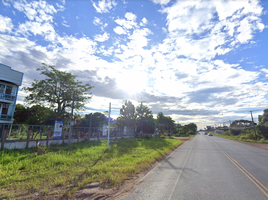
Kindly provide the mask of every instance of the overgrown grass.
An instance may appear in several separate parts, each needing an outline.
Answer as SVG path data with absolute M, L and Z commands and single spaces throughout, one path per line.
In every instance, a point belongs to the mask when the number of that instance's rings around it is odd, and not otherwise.
M 103 187 L 117 187 L 121 185 L 124 180 L 132 177 L 136 174 L 151 166 L 153 162 L 161 158 L 181 143 L 181 141 L 155 138 L 148 139 L 124 139 L 118 140 L 119 144 L 111 144 L 108 152 L 107 147 L 107 141 L 93 142 L 86 142 L 73 144 L 69 147 L 65 146 L 42 147 L 47 151 L 45 155 L 37 155 L 36 149 L 12 150 L 6 150 L 0 151 L 0 198 L 18 197 L 24 194 L 32 194 L 37 193 L 41 196 L 45 196 L 50 192 L 57 189 L 61 194 L 70 195 L 87 184 L 93 182 L 100 182 Z
M 250 133 L 237 135 L 232 135 L 228 132 L 225 132 L 221 134 L 218 134 L 214 132 L 213 134 L 216 136 L 232 140 L 248 142 L 263 143 L 268 143 L 268 140 L 266 140 L 261 136 L 257 134 L 257 140 L 255 140 L 255 134 Z

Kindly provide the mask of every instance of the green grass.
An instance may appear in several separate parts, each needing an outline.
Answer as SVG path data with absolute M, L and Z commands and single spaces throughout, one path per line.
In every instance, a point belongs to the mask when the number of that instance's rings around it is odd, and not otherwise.
M 119 144 L 111 144 L 108 152 L 107 147 L 107 141 L 93 142 L 87 142 L 72 144 L 70 147 L 66 146 L 43 147 L 47 153 L 43 155 L 37 155 L 36 149 L 12 150 L 6 150 L 0 151 L 0 198 L 14 197 L 15 198 L 24 194 L 32 194 L 37 193 L 41 196 L 46 196 L 50 191 L 57 190 L 62 194 L 69 195 L 81 188 L 86 184 L 93 182 L 100 182 L 102 187 L 119 187 L 125 179 L 131 178 L 136 174 L 150 167 L 153 162 L 160 159 L 169 152 L 180 144 L 182 141 L 157 138 L 151 138 L 150 140 L 142 139 L 125 139 L 117 140 Z
M 213 134 L 216 136 L 232 140 L 248 142 L 259 143 L 268 143 L 268 140 L 264 140 L 260 135 L 257 135 L 257 140 L 255 140 L 255 135 L 253 134 L 243 134 L 237 135 L 235 136 L 225 132 L 226 133 L 218 134 L 214 132 Z

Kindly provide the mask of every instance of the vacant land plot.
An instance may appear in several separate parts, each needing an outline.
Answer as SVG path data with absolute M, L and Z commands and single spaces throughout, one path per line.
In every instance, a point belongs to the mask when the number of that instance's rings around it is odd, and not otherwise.
M 117 140 L 118 144 L 111 144 L 109 150 L 107 150 L 107 141 L 93 142 L 87 142 L 72 144 L 70 147 L 66 146 L 42 147 L 44 154 L 40 155 L 37 154 L 37 149 L 13 150 L 8 150 L 0 151 L 0 198 L 6 198 L 13 197 L 17 199 L 34 197 L 36 196 L 45 198 L 53 195 L 53 197 L 70 197 L 78 190 L 82 188 L 89 183 L 100 182 L 102 188 L 119 187 L 125 179 L 130 179 L 136 174 L 150 167 L 153 162 L 160 159 L 165 155 L 178 146 L 183 141 L 157 138 L 148 139 L 125 139 Z

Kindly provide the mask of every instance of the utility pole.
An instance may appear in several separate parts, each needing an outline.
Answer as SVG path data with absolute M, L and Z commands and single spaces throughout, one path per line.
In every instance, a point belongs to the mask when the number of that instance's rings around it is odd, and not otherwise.
M 72 120 L 73 116 L 73 112 L 75 97 L 75 92 L 74 90 L 73 97 L 72 107 L 71 114 L 70 123 L 69 130 L 68 141 L 68 145 L 70 145 L 71 136 L 72 130 L 73 121 Z
M 107 146 L 108 151 L 109 149 L 109 144 L 110 130 L 110 121 L 111 107 L 111 101 L 109 104 L 109 115 L 108 128 L 108 135 Z
M 252 112 L 253 111 L 249 111 L 251 112 L 252 123 L 254 128 L 255 138 L 255 140 L 257 140 L 256 131 L 253 117 Z
M 232 121 L 230 119 L 229 121 L 230 124 L 229 129 L 232 136 L 231 125 Z
M 143 134 L 143 112 L 142 103 L 147 101 L 142 101 L 142 97 L 140 102 L 141 104 L 141 110 L 142 114 L 141 118 L 142 130 L 142 136 Z

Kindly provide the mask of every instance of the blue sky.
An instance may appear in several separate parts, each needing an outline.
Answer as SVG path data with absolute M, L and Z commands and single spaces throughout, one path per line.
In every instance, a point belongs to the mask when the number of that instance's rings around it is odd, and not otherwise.
M 115 118 L 125 100 L 131 100 L 136 106 L 142 98 L 155 115 L 159 112 L 172 117 L 175 121 L 184 124 L 194 122 L 201 128 L 229 122 L 229 120 L 244 119 L 250 120 L 250 110 L 254 111 L 254 120 L 268 105 L 267 96 L 268 86 L 267 82 L 268 72 L 267 62 L 268 42 L 267 32 L 268 18 L 267 14 L 268 6 L 267 1 L 186 1 L 152 0 L 125 1 L 117 0 L 83 1 L 66 0 L 52 1 L 11 1 L 2 0 L 0 6 L 0 63 L 7 65 L 16 70 L 24 72 L 23 86 L 29 86 L 34 79 L 42 79 L 35 70 L 43 63 L 54 65 L 58 69 L 70 72 L 78 76 L 79 80 L 94 86 L 93 97 L 87 107 L 87 112 L 93 112 L 107 110 L 110 101 L 112 105 L 112 114 Z M 22 103 L 26 94 L 21 90 L 17 102 Z

